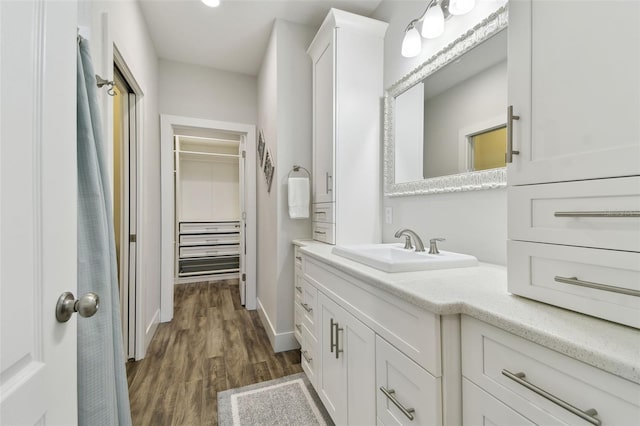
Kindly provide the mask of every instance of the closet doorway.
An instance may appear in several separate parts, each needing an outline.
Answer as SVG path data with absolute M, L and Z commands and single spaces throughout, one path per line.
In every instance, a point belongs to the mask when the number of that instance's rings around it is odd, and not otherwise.
M 115 240 L 120 298 L 122 330 L 125 354 L 128 359 L 135 359 L 136 327 L 136 292 L 137 262 L 138 167 L 137 154 L 138 150 L 137 135 L 137 103 L 136 94 L 118 67 L 114 63 L 113 114 L 113 208 Z
M 161 119 L 161 182 L 162 202 L 161 321 L 166 322 L 173 319 L 174 285 L 190 282 L 237 278 L 239 282 L 240 303 L 248 310 L 256 310 L 256 135 L 255 126 L 243 124 L 168 115 L 162 114 Z

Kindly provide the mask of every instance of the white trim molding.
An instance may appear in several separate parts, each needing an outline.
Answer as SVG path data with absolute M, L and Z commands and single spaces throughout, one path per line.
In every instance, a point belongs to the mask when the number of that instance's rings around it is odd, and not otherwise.
M 245 136 L 246 145 L 245 192 L 248 201 L 245 206 L 246 216 L 246 275 L 247 273 L 245 308 L 249 310 L 255 310 L 257 297 L 256 272 L 256 228 L 257 221 L 256 208 L 256 125 L 218 121 L 196 118 L 161 114 L 160 120 L 161 130 L 161 178 L 161 300 L 160 321 L 169 322 L 173 317 L 174 281 L 174 226 L 175 222 L 174 209 L 174 153 L 173 140 L 175 128 L 211 129 L 237 133 Z
M 295 334 L 293 330 L 285 333 L 277 333 L 270 320 L 259 299 L 257 301 L 257 312 L 273 349 L 275 353 L 296 349 L 300 347 L 295 337 Z
M 505 5 L 489 16 L 473 28 L 448 45 L 419 66 L 396 82 L 384 94 L 384 195 L 390 197 L 490 189 L 506 187 L 506 168 L 502 168 L 464 173 L 427 179 L 411 182 L 396 183 L 394 161 L 394 118 L 395 98 L 413 86 L 478 45 L 506 28 L 508 24 L 508 9 Z

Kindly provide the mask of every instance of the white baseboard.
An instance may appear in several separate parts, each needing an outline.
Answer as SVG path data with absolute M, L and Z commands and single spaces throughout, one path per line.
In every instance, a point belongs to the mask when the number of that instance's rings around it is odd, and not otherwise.
M 274 352 L 281 352 L 300 348 L 300 346 L 297 341 L 293 330 L 289 332 L 281 333 L 276 332 L 263 307 L 259 298 L 257 298 L 257 311 L 264 328 L 265 329 Z

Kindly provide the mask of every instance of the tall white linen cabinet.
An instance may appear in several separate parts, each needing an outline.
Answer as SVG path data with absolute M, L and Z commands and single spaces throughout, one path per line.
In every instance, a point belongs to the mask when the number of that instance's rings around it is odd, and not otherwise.
M 383 22 L 335 9 L 331 9 L 308 49 L 313 65 L 313 165 L 312 188 L 312 231 L 314 239 L 331 244 L 376 243 L 381 240 L 381 209 L 380 200 L 381 162 L 380 157 L 381 111 L 383 91 L 383 69 L 384 37 L 388 24 Z

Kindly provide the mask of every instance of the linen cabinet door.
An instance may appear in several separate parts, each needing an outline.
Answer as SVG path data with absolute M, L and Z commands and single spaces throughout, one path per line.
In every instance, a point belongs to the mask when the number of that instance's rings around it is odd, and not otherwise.
M 640 1 L 605 1 L 599 0 L 579 2 L 569 0 L 549 1 L 518 0 L 509 3 L 508 98 L 514 114 L 521 118 L 513 123 L 513 149 L 519 151 L 508 166 L 508 182 L 513 185 L 636 175 L 640 173 L 640 78 Z
M 334 40 L 329 40 L 324 49 L 317 59 L 314 59 L 313 68 L 313 176 L 313 203 L 334 202 L 334 145 L 335 141 L 334 126 L 335 83 L 334 72 Z

